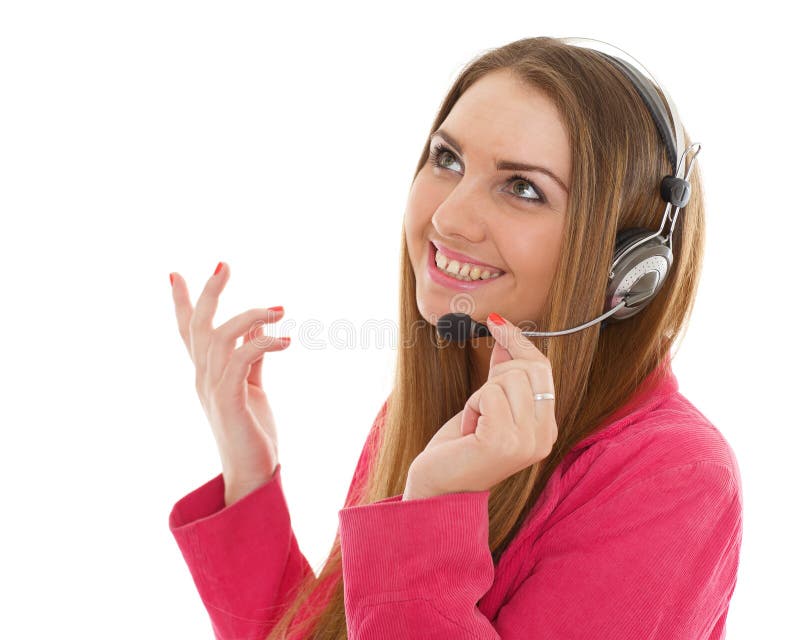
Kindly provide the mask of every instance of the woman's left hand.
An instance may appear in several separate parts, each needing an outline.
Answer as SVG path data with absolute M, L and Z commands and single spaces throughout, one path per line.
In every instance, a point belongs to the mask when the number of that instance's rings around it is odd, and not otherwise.
M 558 434 L 553 399 L 534 400 L 534 393 L 555 393 L 550 362 L 518 328 L 507 320 L 498 326 L 490 321 L 486 323 L 495 340 L 487 382 L 468 399 L 464 409 L 443 425 L 413 462 L 409 470 L 403 501 L 459 492 L 478 492 L 487 490 L 508 477 L 544 459 L 551 451 Z

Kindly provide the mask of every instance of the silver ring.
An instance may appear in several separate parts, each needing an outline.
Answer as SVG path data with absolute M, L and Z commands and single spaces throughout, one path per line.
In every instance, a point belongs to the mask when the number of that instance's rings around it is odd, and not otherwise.
M 534 400 L 541 400 L 550 399 L 554 400 L 555 398 L 554 394 L 550 393 L 537 393 L 535 394 L 534 395 Z

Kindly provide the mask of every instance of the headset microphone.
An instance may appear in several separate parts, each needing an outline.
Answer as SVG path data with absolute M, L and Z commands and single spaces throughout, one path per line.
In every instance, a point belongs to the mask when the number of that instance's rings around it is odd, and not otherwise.
M 645 103 L 665 147 L 672 169 L 672 175 L 663 176 L 659 189 L 660 198 L 667 203 L 658 232 L 639 227 L 624 229 L 617 232 L 612 262 L 608 275 L 605 301 L 602 315 L 574 328 L 551 332 L 522 331 L 525 336 L 553 336 L 566 334 L 581 330 L 602 321 L 601 330 L 610 322 L 617 322 L 638 313 L 654 298 L 663 285 L 673 263 L 672 236 L 679 212 L 688 203 L 691 193 L 689 180 L 695 159 L 702 148 L 699 142 L 686 147 L 682 125 L 675 104 L 651 73 L 633 57 L 615 46 L 603 41 L 586 38 L 561 38 L 565 43 L 593 50 L 606 58 L 628 78 Z M 437 332 L 442 338 L 463 342 L 472 337 L 491 336 L 487 326 L 474 320 L 465 313 L 450 313 L 441 317 L 437 323 Z M 668 219 L 671 223 L 667 237 L 661 236 Z M 696 147 L 687 168 L 685 162 L 687 153 Z M 614 54 L 602 51 L 595 43 L 614 50 Z M 659 88 L 667 103 L 659 96 L 654 87 Z
M 450 313 L 442 316 L 437 323 L 437 332 L 442 338 L 462 343 L 471 338 L 492 336 L 489 330 L 485 324 L 476 321 L 467 314 L 463 313 Z M 561 335 L 578 331 L 603 320 L 627 304 L 625 299 L 606 313 L 591 321 L 577 327 L 560 331 L 551 332 L 521 331 L 524 336 L 548 336 Z

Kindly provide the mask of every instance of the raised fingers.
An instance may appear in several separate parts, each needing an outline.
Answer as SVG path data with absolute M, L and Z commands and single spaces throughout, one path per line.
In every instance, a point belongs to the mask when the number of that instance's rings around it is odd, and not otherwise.
M 206 366 L 206 383 L 213 387 L 223 374 L 239 337 L 244 335 L 243 344 L 253 342 L 253 346 L 258 349 L 272 345 L 266 336 L 258 335 L 259 330 L 266 322 L 274 322 L 283 316 L 283 310 L 256 308 L 247 311 L 232 318 L 214 330 L 208 348 Z
M 176 272 L 171 273 L 172 283 L 172 295 L 175 308 L 179 333 L 190 356 L 192 355 L 190 337 L 189 324 L 192 316 L 193 310 L 189 295 L 188 288 L 184 279 Z
M 218 305 L 219 296 L 229 277 L 229 271 L 225 263 L 220 262 L 214 274 L 208 280 L 202 292 L 199 297 L 189 324 L 190 341 L 192 357 L 196 367 L 199 382 L 205 378 L 206 360 L 210 337 L 213 327 L 213 318 Z
M 219 397 L 238 401 L 240 394 L 244 393 L 245 387 L 243 383 L 247 376 L 250 365 L 263 356 L 265 352 L 283 350 L 290 342 L 279 337 L 264 336 L 256 340 L 251 340 L 234 350 L 217 383 L 214 388 Z
M 247 379 L 247 383 L 260 387 L 262 386 L 262 373 L 263 357 L 251 363 L 250 370 Z M 244 337 L 244 342 L 254 341 L 256 346 L 264 346 L 264 341 L 263 324 L 257 323 L 256 329 L 247 331 Z

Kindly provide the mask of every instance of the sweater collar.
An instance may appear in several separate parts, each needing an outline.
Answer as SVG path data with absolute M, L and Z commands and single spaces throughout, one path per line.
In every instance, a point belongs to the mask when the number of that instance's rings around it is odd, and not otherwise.
M 678 391 L 678 382 L 671 366 L 671 355 L 667 354 L 658 366 L 645 378 L 631 397 L 620 407 L 601 423 L 598 429 L 579 442 L 571 449 L 571 453 L 584 449 L 598 441 L 612 437 L 643 414 L 647 413 L 673 394 Z

